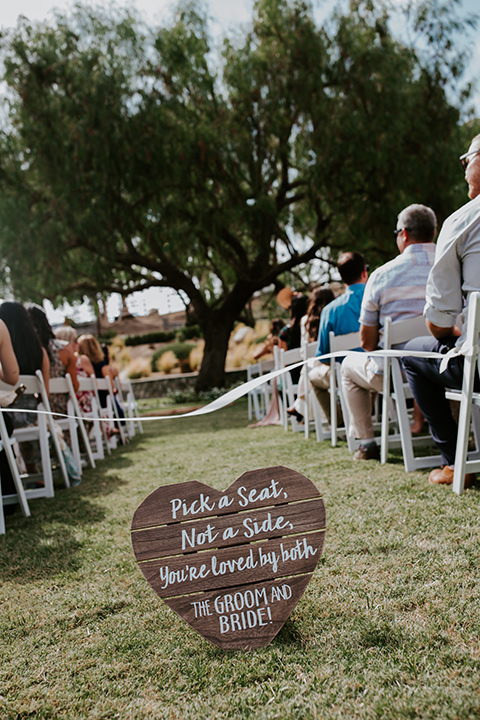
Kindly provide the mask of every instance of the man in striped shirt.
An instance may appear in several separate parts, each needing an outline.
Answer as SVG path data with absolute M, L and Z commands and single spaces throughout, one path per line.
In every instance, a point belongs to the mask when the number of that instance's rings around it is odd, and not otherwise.
M 437 223 L 435 214 L 431 208 L 418 204 L 412 204 L 400 212 L 394 233 L 400 255 L 375 270 L 367 281 L 360 313 L 360 334 L 362 347 L 366 352 L 382 347 L 381 333 L 387 316 L 394 322 L 422 315 L 425 302 L 425 292 L 427 279 L 435 257 L 435 239 Z M 342 385 L 350 416 L 349 435 L 360 440 L 360 445 L 354 455 L 354 459 L 379 459 L 379 448 L 375 442 L 371 409 L 371 392 L 381 392 L 383 385 L 383 363 L 381 358 L 375 358 L 359 353 L 351 353 L 342 363 Z

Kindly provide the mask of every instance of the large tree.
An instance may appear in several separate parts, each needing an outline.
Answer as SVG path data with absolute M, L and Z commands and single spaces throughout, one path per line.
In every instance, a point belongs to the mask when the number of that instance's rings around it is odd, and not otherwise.
M 326 251 L 352 246 L 368 251 L 372 260 L 391 256 L 390 231 L 400 207 L 415 200 L 431 204 L 442 218 L 453 208 L 451 179 L 459 114 L 445 96 L 446 69 L 401 44 L 390 32 L 387 11 L 377 2 L 351 1 L 348 14 L 337 14 L 328 29 L 316 27 L 308 6 L 299 0 L 257 0 L 251 29 L 243 36 L 225 42 L 221 58 L 210 53 L 206 16 L 191 6 L 180 7 L 172 26 L 151 29 L 127 12 L 78 8 L 69 16 L 58 15 L 53 25 L 33 25 L 25 20 L 1 39 L 10 110 L 0 145 L 0 241 L 6 278 L 20 299 L 74 300 L 99 291 L 134 291 L 154 285 L 174 288 L 186 297 L 205 336 L 205 352 L 197 387 L 223 385 L 225 355 L 232 326 L 253 294 Z M 439 44 L 451 35 L 430 32 L 430 40 Z

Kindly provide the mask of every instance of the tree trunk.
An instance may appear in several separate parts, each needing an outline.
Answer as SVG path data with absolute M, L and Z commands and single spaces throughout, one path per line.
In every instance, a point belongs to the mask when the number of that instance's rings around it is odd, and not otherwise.
M 229 340 L 234 323 L 234 317 L 223 318 L 221 319 L 217 316 L 208 321 L 206 325 L 202 327 L 205 343 L 203 360 L 196 383 L 195 388 L 197 391 L 209 389 L 215 387 L 225 387 L 225 363 Z

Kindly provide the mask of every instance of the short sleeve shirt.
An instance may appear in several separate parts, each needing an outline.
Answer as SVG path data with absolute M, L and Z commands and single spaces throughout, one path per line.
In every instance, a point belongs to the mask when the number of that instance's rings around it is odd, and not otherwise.
M 332 330 L 335 335 L 345 335 L 359 330 L 359 318 L 363 295 L 365 288 L 365 284 L 361 283 L 356 283 L 347 287 L 345 293 L 338 297 L 323 308 L 320 319 L 319 330 L 319 344 L 317 353 L 317 357 L 326 354 L 330 353 L 330 345 L 329 334 Z M 328 359 L 322 362 L 329 363 Z
M 366 326 L 378 326 L 380 333 L 383 329 L 386 317 L 390 316 L 393 322 L 404 320 L 422 315 L 425 304 L 426 286 L 428 277 L 435 258 L 435 245 L 431 243 L 415 243 L 406 247 L 403 253 L 374 271 L 368 280 L 366 286 L 360 316 L 360 323 Z M 383 362 L 381 358 L 370 358 L 371 363 L 376 365 L 376 372 L 383 372 Z M 379 347 L 383 347 L 382 337 L 380 336 Z M 394 347 L 400 348 L 403 344 Z
M 426 302 L 424 314 L 427 320 L 440 327 L 450 327 L 454 325 L 459 314 L 462 314 L 463 325 L 465 329 L 467 310 L 463 303 L 472 291 L 480 291 L 480 195 L 449 216 L 444 223 L 438 238 L 435 262 L 428 279 L 426 294 Z M 456 343 L 461 344 L 465 339 L 463 333 Z
M 415 243 L 407 247 L 402 254 L 375 270 L 367 281 L 360 314 L 360 323 L 367 326 L 378 326 L 381 332 L 384 326 L 386 317 L 390 316 L 394 322 L 422 315 L 425 304 L 426 285 L 430 270 L 433 265 L 435 256 L 435 245 L 431 243 Z

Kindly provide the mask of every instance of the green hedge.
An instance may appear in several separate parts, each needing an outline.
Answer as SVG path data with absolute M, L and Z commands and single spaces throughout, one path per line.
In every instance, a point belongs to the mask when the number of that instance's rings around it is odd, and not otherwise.
M 125 346 L 135 346 L 145 344 L 150 344 L 162 342 L 169 342 L 175 339 L 176 335 L 175 331 L 157 331 L 153 332 L 136 335 L 127 336 L 125 340 Z
M 201 337 L 201 331 L 199 325 L 193 325 L 189 326 L 185 326 L 175 331 L 158 331 L 147 333 L 127 336 L 125 340 L 125 346 L 135 346 L 145 344 L 151 344 L 163 342 L 170 342 L 173 340 L 177 339 L 181 341 L 199 337 Z

